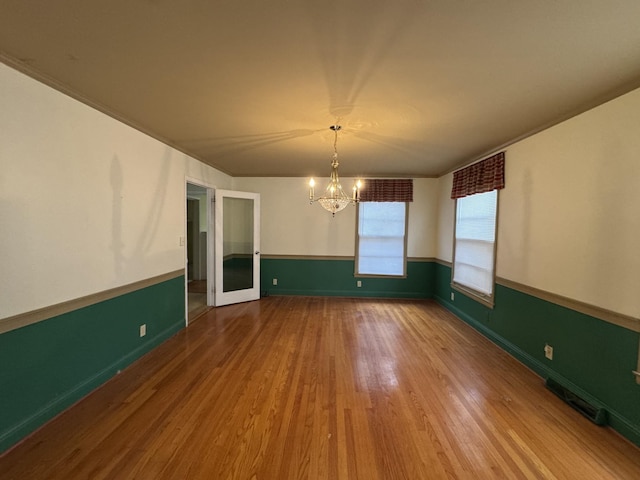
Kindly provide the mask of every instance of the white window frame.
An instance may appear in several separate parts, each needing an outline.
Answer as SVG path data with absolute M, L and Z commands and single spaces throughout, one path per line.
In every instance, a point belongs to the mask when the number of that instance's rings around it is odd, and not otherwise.
M 355 270 L 354 275 L 355 277 L 372 278 L 406 278 L 407 264 L 407 245 L 409 202 L 359 202 L 356 215 L 356 241 Z M 360 241 L 361 237 L 360 232 L 360 224 L 361 208 L 366 208 L 367 205 L 371 206 L 383 203 L 400 203 L 404 204 L 404 220 L 403 247 L 402 270 L 401 274 L 372 273 L 368 272 L 364 273 L 360 272 Z
M 488 263 L 490 266 L 491 283 L 489 292 L 480 291 L 472 285 L 465 283 L 464 279 L 457 278 L 456 273 L 456 264 L 460 265 L 459 270 L 462 270 L 462 262 L 457 262 L 456 259 L 463 254 L 459 247 L 458 235 L 459 231 L 459 221 L 458 214 L 461 201 L 466 202 L 473 201 L 473 197 L 481 194 L 472 195 L 456 199 L 454 218 L 454 234 L 453 257 L 451 287 L 490 308 L 494 307 L 495 291 L 496 265 L 497 241 L 498 223 L 499 201 L 499 190 L 492 190 L 495 195 L 495 210 L 493 240 L 493 244 L 490 249 L 492 258 L 477 262 L 480 263 Z M 478 243 L 487 241 L 478 239 Z

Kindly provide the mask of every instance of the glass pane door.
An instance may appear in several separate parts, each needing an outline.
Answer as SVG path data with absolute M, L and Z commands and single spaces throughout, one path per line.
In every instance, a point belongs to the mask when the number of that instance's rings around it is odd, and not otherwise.
M 259 270 L 260 266 L 259 243 L 259 211 L 260 201 L 259 194 L 221 190 L 216 190 L 215 213 L 216 238 L 215 259 L 216 284 L 215 289 L 215 305 L 218 306 L 259 299 Z

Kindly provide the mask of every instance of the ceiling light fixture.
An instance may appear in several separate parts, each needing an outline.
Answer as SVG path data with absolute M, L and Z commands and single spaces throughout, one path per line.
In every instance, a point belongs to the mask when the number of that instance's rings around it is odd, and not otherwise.
M 331 168 L 330 181 L 326 188 L 323 196 L 315 198 L 314 191 L 315 181 L 312 177 L 309 182 L 309 198 L 310 204 L 316 201 L 326 210 L 332 213 L 333 216 L 350 204 L 355 205 L 359 202 L 359 194 L 362 184 L 360 180 L 356 181 L 352 189 L 352 195 L 348 196 L 343 190 L 340 183 L 338 173 L 338 165 L 337 142 L 338 132 L 342 127 L 339 125 L 333 125 L 329 128 L 334 131 L 334 152 L 331 164 Z

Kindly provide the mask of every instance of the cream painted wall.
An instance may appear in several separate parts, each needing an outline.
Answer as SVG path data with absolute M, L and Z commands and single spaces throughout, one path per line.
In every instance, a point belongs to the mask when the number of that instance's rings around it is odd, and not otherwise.
M 497 275 L 523 284 L 634 317 L 640 317 L 640 258 L 637 248 L 640 236 L 640 91 L 636 90 L 510 146 L 506 151 L 506 188 L 500 192 L 498 238 Z M 444 200 L 444 191 L 450 188 L 451 174 L 440 179 L 441 192 L 438 257 L 449 261 L 452 240 L 453 202 Z
M 434 178 L 419 178 L 414 180 L 414 200 L 409 206 L 409 218 L 407 252 L 408 257 L 436 258 L 437 253 L 438 189 L 438 180 Z
M 451 200 L 451 192 L 453 177 L 452 173 L 438 178 L 438 204 L 437 243 L 437 258 L 444 261 L 449 262 L 453 262 L 453 241 L 454 229 L 455 207 L 455 201 Z
M 500 199 L 499 249 L 497 271 L 500 276 L 628 315 L 640 318 L 640 256 L 637 250 L 640 233 L 640 91 L 636 90 L 510 147 L 507 151 L 506 177 L 508 185 Z
M 183 268 L 185 263 L 184 247 L 179 244 L 180 237 L 185 235 L 185 177 L 197 178 L 206 184 L 230 188 L 231 178 L 172 148 L 0 63 L 0 272 L 0 319 L 95 293 Z
M 356 213 L 355 208 L 350 206 L 333 217 L 317 204 L 309 205 L 307 178 L 271 178 L 239 177 L 234 179 L 235 190 L 261 193 L 261 249 L 263 254 L 272 255 L 333 256 L 354 256 L 356 227 L 355 223 Z M 414 200 L 409 209 L 408 257 L 436 257 L 437 202 L 438 184 L 437 179 L 414 179 Z M 341 178 L 344 187 L 350 187 L 354 180 L 350 178 Z M 322 185 L 322 179 L 318 182 Z

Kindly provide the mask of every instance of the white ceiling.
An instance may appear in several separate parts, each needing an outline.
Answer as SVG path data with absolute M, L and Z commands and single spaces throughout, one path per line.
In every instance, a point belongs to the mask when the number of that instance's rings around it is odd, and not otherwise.
M 101 2 L 82 0 L 0 0 L 0 48 L 4 61 L 234 176 L 303 176 L 328 174 L 333 145 L 332 123 L 343 126 L 337 142 L 342 176 L 436 176 L 495 151 L 499 147 L 640 86 L 640 0 L 439 0 L 182 0 L 112 0 Z

